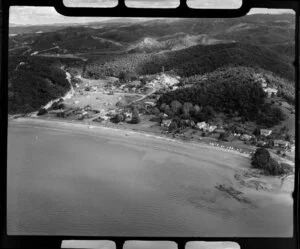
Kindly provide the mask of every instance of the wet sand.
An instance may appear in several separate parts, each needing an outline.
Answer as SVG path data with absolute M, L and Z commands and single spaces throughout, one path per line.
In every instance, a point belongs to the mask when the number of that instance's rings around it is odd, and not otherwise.
M 272 182 L 272 188 L 257 189 L 250 186 L 242 185 L 236 174 L 250 169 L 250 158 L 246 155 L 203 144 L 186 143 L 166 138 L 111 128 L 99 127 L 88 128 L 86 124 L 74 124 L 62 122 L 21 118 L 9 122 L 8 153 L 8 182 L 9 200 L 8 227 L 9 234 L 34 234 L 128 236 L 240 236 L 255 237 L 292 236 L 292 210 L 291 185 L 285 184 L 282 189 L 275 178 L 263 178 L 264 182 Z

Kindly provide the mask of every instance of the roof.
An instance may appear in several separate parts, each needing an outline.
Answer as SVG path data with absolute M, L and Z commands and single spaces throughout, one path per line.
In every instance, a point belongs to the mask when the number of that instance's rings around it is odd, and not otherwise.
M 288 141 L 280 140 L 274 140 L 273 142 L 277 144 L 284 144 L 285 145 L 290 143 Z
M 271 134 L 272 132 L 272 130 L 264 129 L 260 129 L 260 133 Z

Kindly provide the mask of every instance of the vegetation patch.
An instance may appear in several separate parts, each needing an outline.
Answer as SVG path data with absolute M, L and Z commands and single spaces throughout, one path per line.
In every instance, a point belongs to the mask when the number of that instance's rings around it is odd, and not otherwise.
M 251 161 L 252 166 L 255 168 L 260 169 L 262 170 L 264 174 L 269 175 L 275 175 L 273 176 L 287 174 L 293 171 L 292 167 L 289 165 L 284 163 L 280 163 L 276 161 L 276 160 L 272 158 L 268 150 L 264 148 L 258 148 L 254 154 L 253 155 Z

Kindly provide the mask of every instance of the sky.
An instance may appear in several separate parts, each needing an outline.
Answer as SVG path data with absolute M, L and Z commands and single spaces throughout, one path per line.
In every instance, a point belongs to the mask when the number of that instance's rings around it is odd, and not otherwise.
M 94 17 L 67 17 L 60 14 L 52 7 L 38 7 L 16 6 L 10 8 L 10 23 L 14 25 L 40 25 L 60 23 L 81 23 L 108 20 L 112 18 Z M 187 0 L 188 6 L 192 8 L 239 8 L 241 4 L 239 0 Z M 163 8 L 170 7 L 177 7 L 180 0 L 125 0 L 128 7 L 159 7 Z M 65 5 L 69 7 L 113 7 L 117 4 L 117 0 L 63 0 Z M 260 13 L 265 13 L 276 14 L 289 12 L 290 13 L 294 12 L 290 10 L 262 9 L 254 9 L 249 12 L 249 14 Z

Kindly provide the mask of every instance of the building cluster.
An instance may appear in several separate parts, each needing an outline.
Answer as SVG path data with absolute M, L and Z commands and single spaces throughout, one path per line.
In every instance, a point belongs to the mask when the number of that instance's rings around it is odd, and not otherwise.
M 286 151 L 294 151 L 295 147 L 293 143 L 280 139 L 273 139 L 269 138 L 273 131 L 269 129 L 260 129 L 258 136 L 251 134 L 243 133 L 243 134 L 232 132 L 225 130 L 222 126 L 218 126 L 213 124 L 210 124 L 205 122 L 201 122 L 195 123 L 192 120 L 193 124 L 189 122 L 189 126 L 195 129 L 197 129 L 207 134 L 212 133 L 216 133 L 220 135 L 219 139 L 229 142 L 236 140 L 244 141 L 245 143 L 260 147 L 267 146 L 274 149 Z M 161 125 L 166 131 L 172 123 L 172 119 L 167 119 L 162 121 Z

